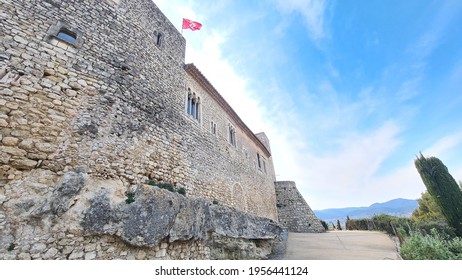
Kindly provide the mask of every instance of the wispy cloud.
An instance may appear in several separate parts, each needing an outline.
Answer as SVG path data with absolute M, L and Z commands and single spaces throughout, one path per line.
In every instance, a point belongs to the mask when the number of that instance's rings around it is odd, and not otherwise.
M 410 78 L 402 83 L 396 94 L 397 97 L 400 102 L 404 102 L 410 100 L 415 97 L 419 95 L 420 91 L 419 90 L 420 83 L 422 79 L 423 74 L 420 73 L 420 74 L 414 77 Z
M 462 145 L 462 133 L 453 133 L 455 134 L 448 135 L 441 138 L 431 146 L 423 151 L 424 155 L 440 157 L 446 156 L 449 154 L 453 153 L 454 150 Z
M 325 13 L 327 6 L 326 0 L 275 0 L 278 8 L 282 12 L 287 14 L 298 13 L 303 17 L 310 36 L 315 42 L 321 39 L 326 36 L 325 23 Z
M 350 206 L 353 200 L 359 203 L 366 201 L 370 201 L 377 198 L 377 192 L 371 184 L 375 179 L 383 162 L 393 153 L 400 142 L 399 137 L 400 128 L 394 122 L 389 122 L 368 133 L 362 133 L 348 137 L 339 141 L 339 146 L 335 152 L 328 152 L 322 155 L 312 155 L 308 150 L 300 153 L 297 162 L 302 163 L 304 167 L 302 173 L 296 175 L 299 182 L 299 187 L 309 198 L 309 194 L 324 193 L 325 198 L 327 189 L 332 196 L 332 201 L 336 201 L 335 205 L 340 205 L 343 198 Z M 313 201 L 313 207 L 318 208 L 325 204 L 321 201 Z

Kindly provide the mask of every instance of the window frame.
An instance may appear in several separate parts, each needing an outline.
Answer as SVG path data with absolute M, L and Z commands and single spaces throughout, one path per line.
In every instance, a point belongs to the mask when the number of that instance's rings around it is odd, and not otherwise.
M 186 114 L 191 118 L 195 120 L 199 123 L 201 123 L 202 112 L 201 105 L 201 100 L 200 96 L 196 95 L 197 94 L 190 89 L 192 88 L 188 88 L 187 90 L 186 105 Z
M 212 135 L 217 136 L 217 125 L 212 119 L 210 122 L 210 131 Z
M 263 173 L 267 174 L 267 171 L 266 160 L 258 151 L 257 154 L 257 169 Z
M 233 126 L 231 122 L 228 122 L 228 143 L 232 145 L 232 146 L 237 148 L 237 144 L 236 131 L 234 125 Z
M 83 33 L 75 28 L 65 21 L 59 20 L 48 29 L 45 39 L 47 42 L 53 44 L 52 40 L 57 40 L 68 45 L 76 48 L 80 48 L 84 42 L 83 37 Z M 58 35 L 62 33 L 74 38 L 76 40 L 72 41 L 67 40 Z

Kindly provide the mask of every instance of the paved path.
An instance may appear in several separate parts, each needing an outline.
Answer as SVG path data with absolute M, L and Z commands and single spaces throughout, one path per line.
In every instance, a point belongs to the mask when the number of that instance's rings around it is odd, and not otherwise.
M 333 231 L 324 233 L 289 233 L 286 251 L 284 259 L 291 260 L 368 260 L 401 259 L 396 250 L 395 244 L 388 235 L 379 232 L 363 231 Z

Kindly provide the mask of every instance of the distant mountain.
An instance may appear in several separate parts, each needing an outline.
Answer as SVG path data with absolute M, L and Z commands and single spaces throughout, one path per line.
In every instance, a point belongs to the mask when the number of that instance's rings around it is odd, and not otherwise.
M 345 221 L 347 216 L 348 216 L 352 219 L 368 218 L 378 214 L 385 214 L 402 217 L 410 217 L 412 213 L 418 206 L 417 200 L 414 200 L 398 198 L 382 203 L 375 203 L 367 207 L 354 207 L 340 208 L 320 210 L 314 210 L 314 212 L 318 218 L 327 222 L 335 222 L 337 219 L 343 222 Z

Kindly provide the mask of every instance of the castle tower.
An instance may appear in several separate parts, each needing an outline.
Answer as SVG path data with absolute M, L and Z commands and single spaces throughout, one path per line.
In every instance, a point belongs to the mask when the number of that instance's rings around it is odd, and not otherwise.
M 276 189 L 277 205 L 279 222 L 284 226 L 288 228 L 289 231 L 294 232 L 325 232 L 325 230 L 321 223 L 298 190 L 294 181 L 277 181 L 275 183 Z

